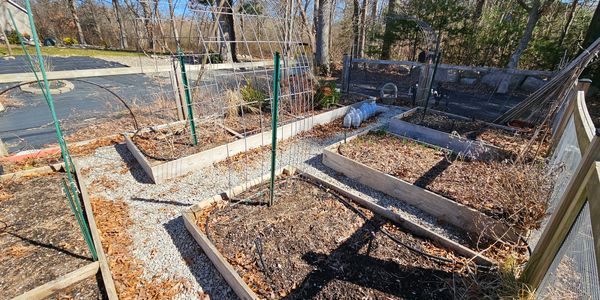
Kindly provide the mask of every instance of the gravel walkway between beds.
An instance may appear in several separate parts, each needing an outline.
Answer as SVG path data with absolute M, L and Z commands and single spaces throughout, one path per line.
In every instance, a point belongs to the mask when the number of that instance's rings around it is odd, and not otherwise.
M 99 148 L 94 155 L 80 158 L 77 161 L 85 175 L 85 183 L 89 186 L 95 179 L 106 178 L 118 182 L 115 188 L 100 187 L 92 190 L 110 200 L 124 199 L 129 206 L 129 213 L 133 224 L 129 229 L 134 245 L 133 255 L 145 264 L 145 277 L 149 279 L 155 277 L 162 279 L 183 279 L 189 282 L 178 297 L 184 299 L 196 298 L 199 294 L 206 293 L 213 299 L 233 299 L 235 295 L 184 227 L 181 211 L 192 204 L 226 190 L 229 186 L 235 186 L 259 176 L 261 170 L 268 172 L 268 160 L 242 172 L 228 169 L 222 165 L 214 165 L 178 178 L 172 179 L 163 184 L 157 185 L 151 183 L 124 144 L 111 147 Z M 343 187 L 363 193 L 365 197 L 386 207 L 390 207 L 407 219 L 417 222 L 436 232 L 457 240 L 461 240 L 450 229 L 442 227 L 430 216 L 393 198 L 356 183 L 328 168 L 322 164 L 321 155 L 323 148 L 344 138 L 344 133 L 326 139 L 310 138 L 296 139 L 284 153 L 278 153 L 279 168 L 284 164 L 291 164 L 328 181 L 336 183 Z M 402 112 L 401 108 L 391 108 L 388 112 L 381 114 L 376 122 L 354 132 L 387 125 L 389 118 Z M 129 172 L 120 172 L 125 165 L 129 168 Z

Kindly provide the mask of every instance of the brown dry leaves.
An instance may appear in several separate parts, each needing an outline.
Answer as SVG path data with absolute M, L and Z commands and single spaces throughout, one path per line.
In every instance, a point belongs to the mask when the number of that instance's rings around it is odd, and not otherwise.
M 127 230 L 133 224 L 129 217 L 128 206 L 123 200 L 112 201 L 92 196 L 91 203 L 100 234 L 102 243 L 105 250 L 118 294 L 121 299 L 173 299 L 183 289 L 187 286 L 188 282 L 182 279 L 176 280 L 169 279 L 165 280 L 156 277 L 151 280 L 147 280 L 143 278 L 144 268 L 143 263 L 131 255 L 132 240 Z
M 340 146 L 339 151 L 342 155 L 358 161 L 385 173 L 392 175 L 463 204 L 467 205 L 508 223 L 526 229 L 538 228 L 540 219 L 544 216 L 552 185 L 552 177 L 546 173 L 543 165 L 502 162 L 488 162 L 455 160 L 442 151 L 430 148 L 389 135 L 368 134 Z

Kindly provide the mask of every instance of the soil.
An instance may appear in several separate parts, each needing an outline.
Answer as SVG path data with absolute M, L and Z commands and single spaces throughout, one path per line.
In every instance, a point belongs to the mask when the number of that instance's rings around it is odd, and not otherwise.
M 56 173 L 55 174 L 0 182 L 0 253 L 0 288 L 2 292 L 0 299 L 8 299 L 17 296 L 78 269 L 92 262 L 91 256 L 84 241 L 82 234 L 61 187 L 61 182 L 64 175 Z M 58 298 L 71 296 L 80 299 L 97 299 L 101 298 L 98 282 L 94 276 L 72 287 L 64 290 L 55 295 Z
M 269 299 L 359 299 L 413 299 L 452 298 L 452 292 L 449 281 L 455 276 L 460 276 L 452 266 L 437 263 L 396 243 L 381 232 L 382 227 L 404 243 L 428 253 L 453 257 L 451 253 L 402 231 L 366 210 L 354 207 L 348 199 L 341 197 L 346 203 L 339 200 L 338 196 L 296 177 L 277 181 L 275 204 L 271 207 L 263 205 L 268 199 L 268 185 L 264 184 L 253 188 L 232 199 L 232 203 L 215 203 L 196 214 L 199 226 L 247 284 L 260 298 Z M 365 218 L 356 213 L 355 209 L 363 213 Z
M 527 145 L 533 137 L 533 133 L 520 131 L 512 132 L 496 128 L 491 128 L 484 122 L 476 120 L 464 120 L 452 118 L 443 114 L 432 112 L 428 112 L 422 120 L 422 112 L 420 111 L 402 120 L 415 124 L 428 127 L 440 131 L 448 133 L 456 133 L 461 136 L 471 139 L 480 140 L 496 146 L 509 152 L 513 156 L 521 154 L 527 147 Z M 545 157 L 549 150 L 548 138 L 540 145 L 539 138 L 535 141 L 525 154 L 525 157 L 532 157 L 537 151 L 537 156 L 541 158 Z
M 145 156 L 153 162 L 174 160 L 225 144 L 236 140 L 237 138 L 231 133 L 214 123 L 196 125 L 196 132 L 198 143 L 195 147 L 192 143 L 192 138 L 187 124 L 154 131 L 148 131 L 139 133 L 133 136 L 132 140 Z
M 464 161 L 450 155 L 446 150 L 434 149 L 378 130 L 357 138 L 340 146 L 338 150 L 340 154 L 376 169 L 475 209 L 517 228 L 528 229 L 538 228 L 541 220 L 544 216 L 553 183 L 542 164 L 531 164 L 502 162 Z

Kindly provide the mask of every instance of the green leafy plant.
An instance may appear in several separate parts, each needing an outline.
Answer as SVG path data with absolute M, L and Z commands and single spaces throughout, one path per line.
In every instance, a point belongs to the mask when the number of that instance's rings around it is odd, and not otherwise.
M 262 91 L 258 89 L 253 85 L 252 81 L 248 81 L 245 86 L 240 89 L 240 92 L 242 97 L 243 103 L 242 107 L 244 111 L 247 111 L 252 113 L 256 113 L 265 108 L 264 101 L 268 98 L 267 94 Z
M 323 108 L 327 109 L 337 104 L 341 98 L 341 94 L 336 88 L 335 82 L 331 81 L 327 82 L 324 82 L 319 85 L 315 98 L 318 108 Z

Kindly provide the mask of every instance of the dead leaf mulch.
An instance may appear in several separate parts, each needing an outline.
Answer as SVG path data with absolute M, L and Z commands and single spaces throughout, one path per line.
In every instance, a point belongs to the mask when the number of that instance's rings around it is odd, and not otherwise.
M 132 240 L 128 230 L 133 224 L 129 216 L 127 203 L 122 200 L 111 201 L 98 197 L 92 197 L 91 203 L 95 218 L 101 238 L 103 247 L 108 259 L 109 265 L 115 284 L 120 299 L 174 299 L 182 289 L 186 287 L 189 283 L 183 279 L 177 280 L 166 280 L 155 277 L 150 280 L 144 279 L 144 263 L 132 256 Z
M 259 297 L 271 299 L 306 299 L 310 298 L 327 299 L 367 298 L 394 299 L 410 298 L 414 299 L 451 298 L 450 282 L 454 276 L 461 276 L 455 267 L 436 263 L 397 244 L 379 231 L 383 225 L 397 238 L 409 245 L 427 252 L 454 257 L 451 253 L 436 247 L 429 243 L 404 232 L 367 211 L 362 210 L 369 219 L 365 221 L 327 191 L 297 179 L 277 182 L 276 203 L 271 207 L 256 204 L 268 199 L 267 185 L 255 187 L 236 197 L 233 201 L 245 200 L 250 202 L 230 205 L 224 203 L 214 204 L 196 214 L 197 223 L 242 278 Z
M 50 175 L 38 176 L 30 176 L 13 180 L 0 180 L 0 191 L 5 197 L 0 203 L 0 289 L 2 293 L 1 298 L 12 298 L 76 270 L 92 262 L 91 257 L 83 238 L 81 231 L 64 195 L 61 184 L 64 174 L 56 173 Z M 97 299 L 101 297 L 96 278 L 92 278 L 77 287 L 80 299 Z M 69 289 L 54 295 L 58 298 L 67 298 L 73 295 Z
M 387 174 L 394 176 L 465 205 L 469 206 L 506 223 L 524 229 L 537 229 L 545 213 L 553 182 L 543 165 L 505 162 L 462 161 L 450 156 L 447 152 L 429 147 L 385 133 L 377 132 L 359 137 L 339 147 L 339 153 L 349 158 L 360 162 Z

